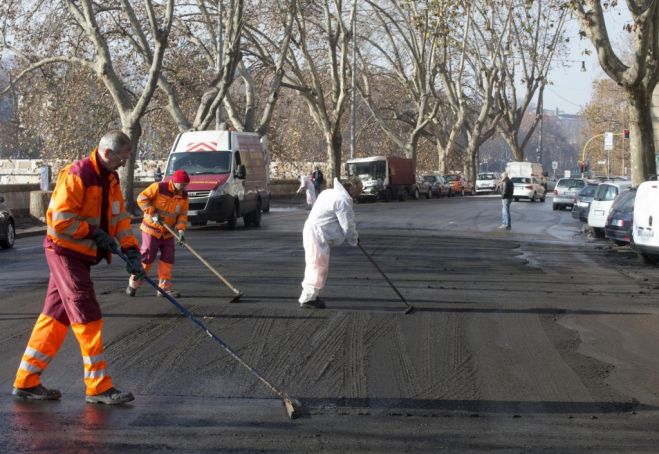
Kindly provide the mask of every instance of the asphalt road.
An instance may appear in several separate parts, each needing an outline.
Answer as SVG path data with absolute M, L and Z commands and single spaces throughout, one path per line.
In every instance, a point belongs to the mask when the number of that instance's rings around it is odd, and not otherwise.
M 263 228 L 228 231 L 218 224 L 189 230 L 187 241 L 246 294 L 239 303 L 230 304 L 231 293 L 185 249 L 178 249 L 175 276 L 181 302 L 270 381 L 304 404 L 302 418 L 288 421 L 280 401 L 174 307 L 144 286 L 132 300 L 122 293 L 128 280 L 121 262 L 94 268 L 95 287 L 104 311 L 104 336 L 109 364 L 116 386 L 136 394 L 133 404 L 119 408 L 85 405 L 80 354 L 72 334 L 43 377 L 44 383 L 64 392 L 60 402 L 35 403 L 15 401 L 10 395 L 15 370 L 44 297 L 48 273 L 38 237 L 20 238 L 14 250 L 0 251 L 0 443 L 1 452 L 86 452 L 235 451 L 300 452 L 533 451 L 656 452 L 659 445 L 659 307 L 656 300 L 658 269 L 640 265 L 631 250 L 588 239 L 568 212 L 552 212 L 550 203 L 513 203 L 513 230 L 499 231 L 500 203 L 496 197 L 474 197 L 356 205 L 356 216 L 361 242 L 417 311 L 405 316 L 403 303 L 358 249 L 345 246 L 333 249 L 324 310 L 301 310 L 296 303 L 304 267 L 301 231 L 307 212 L 296 205 L 279 206 L 263 218 Z

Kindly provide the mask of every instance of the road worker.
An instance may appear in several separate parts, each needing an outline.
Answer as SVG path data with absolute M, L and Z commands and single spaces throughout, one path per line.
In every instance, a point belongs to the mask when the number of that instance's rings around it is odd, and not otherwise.
M 185 190 L 190 181 L 189 175 L 183 170 L 177 170 L 170 181 L 152 184 L 139 194 L 137 201 L 144 214 L 141 226 L 142 236 L 141 254 L 143 267 L 148 274 L 159 252 L 160 256 L 158 268 L 159 287 L 175 298 L 180 296 L 179 292 L 175 291 L 172 284 L 172 272 L 175 255 L 174 236 L 166 229 L 165 225 L 178 233 L 177 243 L 182 244 L 188 220 L 187 215 L 189 205 L 187 192 Z M 125 292 L 130 296 L 135 296 L 137 289 L 141 286 L 143 281 L 132 274 Z M 162 296 L 159 290 L 156 296 Z
M 356 178 L 342 184 L 335 177 L 333 189 L 321 191 L 305 223 L 303 231 L 303 242 L 305 253 L 305 273 L 302 285 L 302 292 L 299 298 L 300 306 L 304 308 L 325 308 L 324 302 L 318 299 L 318 295 L 325 285 L 328 271 L 330 255 L 330 247 L 339 245 L 346 241 L 352 246 L 358 246 L 358 235 L 355 225 L 353 207 L 353 199 L 358 197 L 362 189 L 362 182 Z
M 302 191 L 306 191 L 306 198 L 307 208 L 311 209 L 316 200 L 316 193 L 314 185 L 311 176 L 307 175 L 300 175 L 300 186 L 297 191 L 297 193 L 301 193 Z
M 125 210 L 118 175 L 115 171 L 127 161 L 132 150 L 131 140 L 122 131 L 112 130 L 105 134 L 89 156 L 65 167 L 60 173 L 47 212 L 47 234 L 44 242 L 45 256 L 50 272 L 49 284 L 42 312 L 37 320 L 19 366 L 14 384 L 13 395 L 23 399 L 56 400 L 62 396 L 57 389 L 49 389 L 41 384 L 41 376 L 60 348 L 70 325 L 79 344 L 83 358 L 87 403 L 120 404 L 135 399 L 130 392 L 122 392 L 115 388 L 107 369 L 102 340 L 102 317 L 90 273 L 91 266 L 103 260 L 111 261 L 111 251 L 118 241 L 121 249 L 128 258 L 127 271 L 138 275 L 143 274 L 137 240 L 132 234 L 130 216 Z

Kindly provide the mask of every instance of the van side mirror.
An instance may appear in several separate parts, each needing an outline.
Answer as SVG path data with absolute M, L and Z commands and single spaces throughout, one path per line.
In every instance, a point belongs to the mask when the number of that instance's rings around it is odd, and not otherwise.
M 236 178 L 241 179 L 245 179 L 246 177 L 246 166 L 241 164 L 236 167 L 235 176 Z

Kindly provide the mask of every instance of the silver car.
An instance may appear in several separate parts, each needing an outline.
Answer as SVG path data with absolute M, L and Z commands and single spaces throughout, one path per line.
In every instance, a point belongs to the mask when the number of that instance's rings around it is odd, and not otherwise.
M 545 203 L 545 187 L 535 178 L 513 177 L 511 180 L 514 186 L 513 199 L 516 202 L 522 199 L 527 199 L 531 202 L 534 202 L 538 200 Z
M 553 192 L 553 201 L 552 206 L 553 210 L 556 210 L 573 207 L 575 197 L 587 184 L 586 180 L 581 178 L 560 178 L 557 182 Z

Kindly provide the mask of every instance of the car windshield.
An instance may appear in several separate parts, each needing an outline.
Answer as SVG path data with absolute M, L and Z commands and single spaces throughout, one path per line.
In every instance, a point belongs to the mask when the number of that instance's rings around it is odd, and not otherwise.
M 615 209 L 620 209 L 626 211 L 633 210 L 634 200 L 635 200 L 636 190 L 628 190 L 621 193 L 615 200 L 612 206 L 612 210 Z
M 456 181 L 458 180 L 458 176 L 456 175 L 446 175 L 444 178 L 448 181 Z
M 510 180 L 515 184 L 526 184 L 531 183 L 531 179 L 530 178 L 514 177 Z
M 424 176 L 423 179 L 425 182 L 430 183 L 434 183 L 436 181 L 434 176 Z
M 583 180 L 579 179 L 560 179 L 557 183 L 556 187 L 567 188 L 582 188 L 585 186 L 585 182 Z
M 478 177 L 479 180 L 491 180 L 495 179 L 494 175 L 492 174 L 479 174 Z
M 185 152 L 172 154 L 166 171 L 166 175 L 170 176 L 177 170 L 182 169 L 191 175 L 216 174 L 229 173 L 231 169 L 231 152 L 227 151 L 216 151 L 206 152 L 197 151 L 193 152 Z

